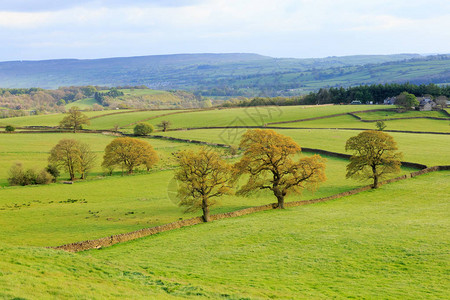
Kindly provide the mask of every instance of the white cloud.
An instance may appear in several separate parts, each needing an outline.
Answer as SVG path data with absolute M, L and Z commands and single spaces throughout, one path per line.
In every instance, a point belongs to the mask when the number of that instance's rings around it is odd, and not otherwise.
M 41 12 L 35 0 L 27 11 L 23 1 L 18 0 L 14 10 L 0 3 L 0 38 L 9 46 L 0 48 L 0 60 L 28 58 L 119 56 L 191 52 L 253 52 L 278 56 L 309 56 L 366 53 L 393 53 L 399 50 L 398 44 L 404 44 L 403 52 L 450 52 L 450 37 L 448 31 L 450 27 L 450 2 L 435 0 L 422 1 L 358 0 L 263 0 L 155 1 L 90 0 L 76 1 L 40 1 L 43 5 Z M 408 40 L 412 31 L 415 37 L 414 41 Z M 13 1 L 7 1 L 10 7 L 15 5 Z M 426 47 L 418 39 L 426 42 Z

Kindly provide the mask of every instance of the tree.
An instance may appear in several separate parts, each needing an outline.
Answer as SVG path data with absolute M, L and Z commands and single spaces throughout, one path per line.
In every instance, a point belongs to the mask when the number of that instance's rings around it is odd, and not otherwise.
M 50 157 L 48 159 L 49 163 L 59 168 L 64 168 L 69 174 L 70 180 L 74 180 L 77 172 L 81 174 L 81 180 L 86 178 L 87 171 L 93 167 L 96 157 L 96 156 L 90 149 L 88 145 L 73 139 L 62 139 L 51 149 L 50 153 Z
M 85 179 L 87 176 L 87 172 L 94 167 L 97 157 L 95 153 L 91 151 L 89 146 L 87 144 L 83 143 L 79 143 L 78 147 L 79 151 L 79 169 L 80 175 L 81 173 L 80 179 Z
M 265 130 L 258 129 L 254 130 L 248 130 L 242 137 L 240 144 L 240 148 L 244 150 L 243 158 L 236 165 L 237 175 L 249 174 L 248 182 L 237 192 L 240 194 L 248 194 L 255 190 L 264 189 L 270 189 L 276 197 L 278 202 L 277 207 L 283 209 L 285 196 L 291 193 L 299 193 L 306 187 L 311 189 L 315 189 L 319 183 L 325 181 L 326 177 L 324 172 L 326 159 L 316 155 L 301 158 L 297 161 L 294 161 L 293 157 L 301 152 L 301 147 L 290 138 L 277 133 L 272 130 Z
M 171 122 L 167 120 L 163 120 L 163 121 L 160 122 L 162 123 L 157 124 L 158 128 L 161 128 L 163 132 L 166 132 L 169 127 L 170 127 L 171 123 Z
M 8 132 L 13 132 L 17 129 L 15 127 L 11 125 L 7 125 L 5 128 L 5 131 Z
M 148 169 L 158 162 L 158 155 L 151 145 L 148 142 L 133 138 L 127 137 L 120 137 L 113 140 L 111 143 L 106 146 L 102 166 L 110 170 L 114 166 L 118 166 L 125 167 L 128 173 L 129 174 L 133 173 L 133 169 L 143 164 Z
M 60 127 L 65 128 L 72 128 L 74 133 L 76 133 L 76 130 L 81 129 L 83 124 L 89 125 L 91 123 L 90 122 L 87 116 L 80 111 L 78 107 L 74 106 L 69 109 L 69 110 L 66 115 L 61 121 L 59 125 Z
M 141 122 L 134 126 L 134 135 L 139 136 L 144 136 L 150 134 L 154 129 L 152 125 L 148 123 Z
M 373 179 L 372 188 L 378 188 L 380 179 L 386 175 L 392 173 L 398 173 L 400 170 L 402 153 L 396 152 L 398 149 L 393 137 L 386 133 L 379 131 L 368 130 L 362 132 L 356 136 L 349 138 L 346 143 L 345 149 L 354 151 L 354 153 L 350 159 L 350 162 L 347 166 L 347 172 L 346 177 L 348 178 L 352 177 L 359 178 L 363 180 L 368 179 Z
M 436 101 L 437 106 L 441 108 L 442 109 L 446 108 L 447 106 L 447 102 L 448 98 L 445 96 L 440 96 L 436 99 L 435 103 Z
M 386 128 L 387 125 L 384 123 L 385 122 L 381 120 L 376 122 L 376 126 L 377 130 L 382 131 Z
M 406 92 L 402 92 L 399 96 L 396 97 L 395 104 L 398 107 L 399 111 L 405 111 L 410 110 L 414 107 L 418 107 L 419 103 L 415 95 Z
M 212 203 L 210 198 L 219 197 L 225 194 L 231 193 L 230 183 L 233 176 L 232 171 L 232 166 L 222 159 L 218 152 L 202 147 L 199 151 L 187 150 L 178 153 L 177 157 L 180 167 L 174 177 L 181 182 L 178 191 L 178 196 L 181 200 L 180 205 L 187 207 L 186 211 L 195 211 L 202 208 L 204 221 L 207 222 L 210 220 L 209 208 L 215 203 Z

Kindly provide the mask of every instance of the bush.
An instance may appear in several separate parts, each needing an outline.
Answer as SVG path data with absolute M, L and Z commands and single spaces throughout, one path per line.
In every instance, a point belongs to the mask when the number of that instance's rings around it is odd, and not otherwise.
M 5 127 L 5 131 L 8 132 L 14 132 L 16 129 L 14 126 L 8 125 Z
M 50 164 L 44 169 L 53 177 L 53 182 L 56 182 L 57 179 L 60 174 L 59 170 L 58 170 L 57 166 Z
M 21 163 L 16 163 L 10 168 L 8 181 L 11 186 L 15 186 L 19 185 L 21 186 L 30 185 L 43 184 L 47 184 L 51 183 L 53 178 L 51 174 L 47 172 L 47 169 L 42 169 L 39 173 L 35 170 L 31 168 L 25 171 Z
M 148 123 L 138 123 L 134 128 L 134 135 L 139 136 L 144 136 L 149 134 L 153 132 L 154 129 L 152 125 Z

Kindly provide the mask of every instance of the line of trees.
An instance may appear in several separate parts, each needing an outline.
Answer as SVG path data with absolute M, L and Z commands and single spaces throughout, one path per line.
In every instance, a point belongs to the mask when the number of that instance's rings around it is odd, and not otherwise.
M 223 106 L 228 107 L 236 106 L 239 107 L 253 106 L 272 105 L 286 106 L 293 105 L 335 104 L 348 104 L 355 100 L 359 100 L 363 103 L 368 103 L 372 101 L 374 103 L 382 103 L 384 99 L 398 95 L 405 92 L 418 96 L 429 95 L 435 98 L 442 96 L 450 98 L 450 85 L 440 86 L 435 84 L 421 85 L 416 85 L 408 83 L 401 84 L 395 83 L 389 83 L 391 84 L 363 85 L 345 88 L 343 87 L 322 88 L 317 92 L 312 92 L 305 96 L 289 97 L 275 97 L 271 98 L 259 97 L 248 99 L 236 98 L 226 102 Z
M 270 130 L 249 130 L 243 135 L 239 146 L 243 153 L 242 158 L 233 165 L 224 160 L 219 153 L 211 149 L 202 148 L 198 151 L 186 150 L 178 153 L 177 157 L 180 167 L 176 172 L 175 177 L 180 182 L 177 196 L 181 199 L 179 205 L 187 207 L 187 212 L 202 209 L 204 222 L 210 221 L 210 207 L 215 204 L 214 199 L 226 194 L 231 194 L 235 192 L 240 195 L 249 195 L 259 190 L 269 189 L 277 199 L 276 207 L 283 209 L 286 196 L 292 193 L 300 193 L 305 188 L 316 190 L 320 184 L 326 180 L 325 171 L 326 160 L 318 155 L 294 159 L 301 151 L 301 147 L 290 138 Z M 397 147 L 395 142 L 391 136 L 381 131 L 367 130 L 348 140 L 345 149 L 354 152 L 347 167 L 347 178 L 357 178 L 362 180 L 373 179 L 372 188 L 378 188 L 380 179 L 389 174 L 399 172 L 402 153 L 396 152 Z M 246 182 L 239 187 L 241 181 Z

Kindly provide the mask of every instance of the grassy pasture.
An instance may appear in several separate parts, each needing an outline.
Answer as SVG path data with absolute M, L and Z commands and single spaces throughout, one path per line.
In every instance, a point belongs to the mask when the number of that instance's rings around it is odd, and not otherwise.
M 175 112 L 174 110 L 157 110 L 155 111 L 145 111 L 129 112 L 118 114 L 108 115 L 90 120 L 91 124 L 85 127 L 88 129 L 112 129 L 116 124 L 120 127 L 143 120 L 160 115 L 168 113 Z M 135 126 L 131 126 L 132 129 Z
M 18 162 L 22 162 L 25 168 L 36 168 L 41 169 L 48 165 L 48 158 L 51 148 L 64 138 L 76 139 L 89 144 L 91 148 L 97 155 L 97 165 L 89 174 L 88 179 L 97 176 L 103 175 L 103 169 L 100 167 L 105 147 L 116 137 L 113 136 L 100 134 L 66 133 L 36 133 L 34 134 L 5 134 L 0 137 L 0 186 L 7 184 L 8 171 L 13 163 Z M 159 153 L 161 161 L 158 167 L 164 166 L 171 157 L 172 152 L 183 149 L 189 146 L 185 144 L 159 140 L 150 140 L 146 139 L 155 149 Z M 67 174 L 62 174 L 61 178 L 67 177 Z
M 404 160 L 429 165 L 433 165 L 450 164 L 450 158 L 447 151 L 450 147 L 450 136 L 446 135 L 393 133 L 388 133 L 393 136 L 398 145 L 400 151 L 404 153 Z M 342 153 L 345 153 L 345 143 L 347 139 L 358 134 L 358 131 L 348 130 L 331 130 L 309 129 L 277 129 L 276 131 L 282 134 L 292 137 L 300 146 L 320 149 Z M 164 133 L 164 135 L 180 138 L 185 138 L 210 142 L 222 143 L 235 145 L 239 144 L 240 137 L 247 129 L 207 129 L 205 130 L 179 131 L 173 131 Z
M 392 119 L 384 122 L 386 126 L 386 130 L 399 130 L 408 131 L 431 132 L 450 132 L 450 121 L 443 120 L 423 119 L 406 119 L 408 120 L 401 119 L 397 120 L 393 117 Z M 376 129 L 375 122 L 363 122 L 349 115 L 342 116 L 339 116 L 323 119 L 290 123 L 281 125 L 286 127 L 313 128 L 353 128 Z M 277 124 L 272 126 L 278 126 Z
M 0 212 L 2 227 L 0 234 L 0 242 L 7 242 L 22 245 L 44 246 L 61 244 L 106 236 L 171 222 L 184 218 L 200 215 L 200 212 L 184 214 L 183 209 L 177 206 L 177 202 L 169 196 L 177 191 L 172 181 L 173 171 L 154 171 L 149 174 L 140 174 L 132 176 L 113 176 L 82 182 L 77 182 L 73 185 L 55 184 L 44 186 L 7 187 L 0 190 Z M 369 183 L 345 179 L 345 167 L 348 161 L 328 157 L 326 173 L 328 180 L 315 192 L 305 190 L 302 195 L 290 195 L 286 201 L 317 198 L 331 195 L 358 187 Z M 276 198 L 268 191 L 256 193 L 250 197 L 226 196 L 218 199 L 218 205 L 212 209 L 212 213 L 218 213 L 275 202 Z M 413 171 L 404 168 L 402 174 Z M 77 200 L 72 204 L 68 199 Z M 27 221 L 16 222 L 20 219 Z
M 74 254 L 40 248 L 17 246 L 0 242 L 1 259 L 0 264 L 0 298 L 78 298 L 83 299 L 126 298 L 146 298 L 169 299 L 180 297 L 203 298 L 294 298 L 298 299 L 325 298 L 384 298 L 445 299 L 448 294 L 448 259 L 450 215 L 447 190 L 450 171 L 425 175 L 384 186 L 378 190 L 373 190 L 328 202 L 287 209 L 283 211 L 275 210 L 176 230 L 103 249 Z
M 64 118 L 64 114 L 49 114 L 47 115 L 38 115 L 19 117 L 0 119 L 0 126 L 10 125 L 19 126 L 17 127 L 26 126 L 58 126 L 60 121 Z M 107 114 L 118 111 L 118 110 L 110 111 L 107 110 L 103 111 L 92 111 L 82 112 L 90 118 L 96 116 Z M 122 110 L 125 111 L 127 110 Z
M 164 120 L 170 120 L 173 128 L 203 127 L 208 126 L 261 126 L 267 123 L 294 120 L 317 117 L 362 110 L 379 109 L 387 106 L 365 105 L 361 106 L 288 106 L 280 106 L 252 107 L 240 108 L 220 109 L 192 112 L 162 117 L 151 120 L 151 124 L 157 124 Z
M 65 106 L 66 109 L 70 109 L 71 107 L 76 106 L 82 110 L 91 109 L 94 104 L 100 104 L 93 98 L 86 98 L 84 99 L 78 100 L 74 102 L 70 103 L 66 105 Z
M 448 118 L 448 115 L 447 115 L 441 111 L 408 111 L 401 113 L 394 111 L 373 111 L 375 112 L 356 113 L 354 114 L 365 120 L 371 120 L 390 119 L 412 117 L 431 117 Z

